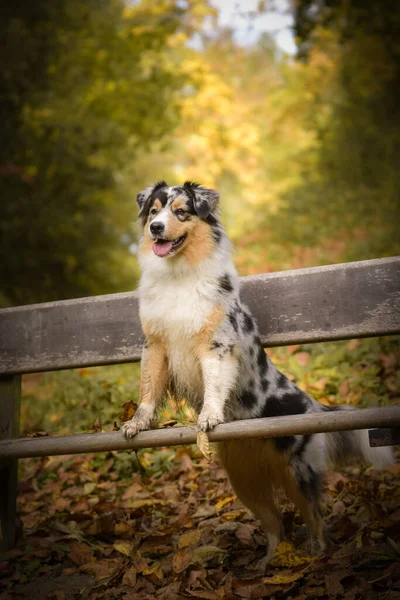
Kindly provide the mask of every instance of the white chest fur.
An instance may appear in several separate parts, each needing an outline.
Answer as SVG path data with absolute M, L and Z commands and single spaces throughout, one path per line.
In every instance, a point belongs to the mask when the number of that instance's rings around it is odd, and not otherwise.
M 235 273 L 229 254 L 220 252 L 210 259 L 201 263 L 197 269 L 189 269 L 183 264 L 176 263 L 171 264 L 168 260 L 150 255 L 141 258 L 143 273 L 140 284 L 140 317 L 148 332 L 162 339 L 167 346 L 169 369 L 179 390 L 186 395 L 191 391 L 195 390 L 201 394 L 202 386 L 201 368 L 194 345 L 196 341 L 195 334 L 201 330 L 218 302 L 221 294 L 218 283 L 219 277 L 228 272 L 234 275 Z

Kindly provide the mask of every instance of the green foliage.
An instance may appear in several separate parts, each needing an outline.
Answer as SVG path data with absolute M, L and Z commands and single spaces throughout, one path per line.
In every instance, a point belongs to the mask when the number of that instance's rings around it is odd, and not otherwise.
M 176 53 L 207 13 L 207 5 L 200 0 L 182 6 L 172 0 L 157 2 L 145 0 L 128 7 L 121 0 L 63 0 L 55 3 L 40 0 L 34 3 L 16 3 L 2 7 L 2 46 L 6 49 L 0 62 L 1 110 L 4 125 L 0 138 L 0 172 L 2 191 L 2 214 L 0 224 L 1 256 L 6 257 L 0 266 L 1 298 L 3 303 L 26 303 L 132 289 L 137 276 L 136 262 L 127 249 L 136 236 L 131 225 L 136 213 L 135 194 L 123 184 L 125 167 L 134 165 L 137 155 L 148 151 L 152 143 L 161 139 L 177 125 L 181 90 L 184 83 Z M 136 191 L 143 182 L 137 172 L 133 184 Z
M 123 412 L 122 405 L 128 401 L 138 402 L 140 369 L 139 365 L 129 364 L 111 366 L 49 373 L 36 379 L 33 375 L 33 386 L 29 382 L 29 377 L 23 388 L 22 413 L 22 427 L 24 432 L 44 430 L 50 433 L 55 431 L 74 432 L 90 431 L 96 420 L 100 420 L 105 429 L 111 430 L 114 422 L 120 425 L 119 415 Z
M 335 59 L 331 67 L 331 78 L 326 87 L 320 86 L 309 100 L 308 126 L 315 131 L 315 143 L 297 157 L 303 168 L 301 181 L 283 196 L 281 209 L 271 222 L 272 226 L 282 236 L 298 244 L 320 244 L 324 239 L 346 235 L 347 241 L 343 254 L 343 259 L 352 260 L 397 254 L 400 250 L 397 226 L 400 216 L 400 146 L 397 134 L 400 124 L 400 9 L 397 5 L 388 10 L 386 6 L 373 0 L 344 2 L 334 1 L 316 3 L 311 0 L 297 0 L 296 5 L 296 27 L 301 40 L 300 54 L 307 70 L 319 60 Z

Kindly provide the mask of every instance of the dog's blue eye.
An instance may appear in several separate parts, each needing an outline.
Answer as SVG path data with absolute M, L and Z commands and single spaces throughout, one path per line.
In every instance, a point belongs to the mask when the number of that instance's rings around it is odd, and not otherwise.
M 185 215 L 185 211 L 182 209 L 178 209 L 175 214 L 178 216 L 183 216 Z

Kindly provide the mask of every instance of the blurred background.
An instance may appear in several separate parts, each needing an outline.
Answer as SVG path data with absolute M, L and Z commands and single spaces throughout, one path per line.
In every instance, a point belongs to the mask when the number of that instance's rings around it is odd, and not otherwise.
M 237 248 L 235 259 L 240 275 L 400 254 L 400 5 L 397 1 L 355 0 L 68 0 L 27 2 L 18 0 L 1 5 L 0 109 L 2 125 L 0 135 L 1 215 L 0 307 L 130 290 L 135 288 L 138 281 L 136 215 L 136 192 L 160 178 L 173 185 L 191 178 L 221 191 L 223 221 Z M 292 370 L 295 380 L 313 386 L 324 402 L 386 402 L 398 393 L 398 340 L 394 338 L 272 351 L 284 371 Z M 65 421 L 66 405 L 74 412 L 70 427 L 84 426 L 104 407 L 114 406 L 111 421 L 124 400 L 138 394 L 131 365 L 126 365 L 57 374 L 33 383 L 25 380 L 25 395 L 41 393 L 44 399 L 60 395 L 58 408 L 44 417 L 30 413 L 31 427 L 56 427 Z

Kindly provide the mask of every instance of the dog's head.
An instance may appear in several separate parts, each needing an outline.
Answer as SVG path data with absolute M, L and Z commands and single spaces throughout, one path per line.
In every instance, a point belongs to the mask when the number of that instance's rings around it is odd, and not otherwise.
M 170 257 L 185 253 L 194 243 L 202 245 L 204 250 L 211 248 L 212 244 L 217 242 L 218 232 L 218 222 L 216 216 L 219 195 L 216 191 L 205 188 L 199 184 L 187 181 L 183 186 L 170 187 L 165 181 L 160 181 L 139 193 L 137 197 L 137 202 L 139 206 L 139 218 L 143 228 L 144 252 L 152 252 L 159 257 Z

